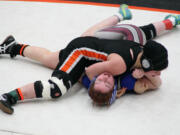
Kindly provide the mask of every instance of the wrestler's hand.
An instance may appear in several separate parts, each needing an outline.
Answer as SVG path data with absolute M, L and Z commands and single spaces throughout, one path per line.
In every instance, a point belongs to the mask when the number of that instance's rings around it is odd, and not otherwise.
M 88 67 L 86 67 L 85 70 L 85 72 L 89 79 L 91 80 L 95 77 L 92 75 L 91 69 L 90 71 Z
M 133 77 L 137 79 L 138 79 L 142 78 L 145 74 L 146 73 L 142 70 L 144 69 L 135 69 L 132 74 Z
M 120 90 L 117 90 L 117 93 L 116 98 L 120 98 L 123 94 L 124 95 L 127 89 L 128 88 L 123 88 L 125 87 L 121 88 Z

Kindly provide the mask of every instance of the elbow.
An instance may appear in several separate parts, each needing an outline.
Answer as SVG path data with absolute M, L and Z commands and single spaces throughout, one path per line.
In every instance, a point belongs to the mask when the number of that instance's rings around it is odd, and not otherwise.
M 162 80 L 160 79 L 158 80 L 157 81 L 153 83 L 154 88 L 152 89 L 157 89 L 161 87 L 162 83 Z

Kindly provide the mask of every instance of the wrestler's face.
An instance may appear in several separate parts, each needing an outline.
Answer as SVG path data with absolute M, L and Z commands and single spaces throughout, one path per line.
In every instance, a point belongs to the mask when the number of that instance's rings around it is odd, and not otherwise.
M 101 74 L 96 78 L 96 80 L 94 84 L 94 90 L 96 91 L 100 91 L 102 93 L 106 93 L 113 89 L 114 85 L 114 78 L 110 73 L 106 72 L 105 72 Z
M 146 75 L 154 77 L 157 76 L 161 75 L 161 71 L 158 71 L 153 70 L 146 72 Z

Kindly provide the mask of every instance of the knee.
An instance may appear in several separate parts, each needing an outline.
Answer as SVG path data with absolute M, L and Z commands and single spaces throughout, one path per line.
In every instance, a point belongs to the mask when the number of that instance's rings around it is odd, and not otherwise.
M 36 81 L 34 84 L 35 93 L 37 98 L 58 98 L 65 94 L 67 90 L 66 88 L 61 85 L 61 90 L 60 88 L 60 84 L 56 84 L 62 81 L 58 80 L 59 79 L 51 79 L 48 81 Z

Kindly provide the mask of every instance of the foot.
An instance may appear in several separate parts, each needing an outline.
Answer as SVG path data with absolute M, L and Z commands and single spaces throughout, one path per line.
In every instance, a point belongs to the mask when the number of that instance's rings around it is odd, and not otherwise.
M 1 96 L 0 99 L 0 109 L 4 112 L 8 114 L 12 114 L 14 112 L 14 108 L 13 110 L 11 102 L 9 98 L 11 98 L 6 94 L 5 94 Z
M 0 44 L 0 54 L 10 54 L 11 58 L 15 57 L 16 55 L 15 56 L 12 52 L 11 54 L 12 51 L 11 51 L 14 45 L 16 45 L 16 42 L 13 36 L 9 35 L 11 36 L 9 36 L 4 40 L 2 44 Z
M 130 9 L 129 10 L 128 5 L 124 4 L 123 3 L 120 7 L 119 12 L 123 17 L 124 20 L 129 20 L 133 17 L 132 16 Z
M 175 20 L 175 26 L 178 25 L 180 25 L 180 15 L 175 15 L 169 14 L 171 15 L 167 15 L 165 18 L 165 20 L 170 18 L 174 18 Z

